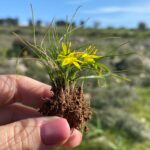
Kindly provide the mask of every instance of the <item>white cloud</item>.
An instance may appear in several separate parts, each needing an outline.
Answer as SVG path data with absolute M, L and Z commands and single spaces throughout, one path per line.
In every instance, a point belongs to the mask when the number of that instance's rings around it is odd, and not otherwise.
M 118 13 L 150 13 L 150 3 L 141 5 L 133 6 L 117 6 L 105 7 L 101 7 L 96 9 L 86 10 L 83 11 L 84 14 L 92 14 L 90 15 L 94 14 L 92 15 L 99 14 L 103 14 Z

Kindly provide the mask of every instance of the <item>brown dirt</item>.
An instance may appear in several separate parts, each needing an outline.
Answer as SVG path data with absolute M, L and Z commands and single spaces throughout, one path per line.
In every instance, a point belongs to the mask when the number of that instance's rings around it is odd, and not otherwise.
M 85 123 L 90 119 L 91 115 L 91 112 L 90 103 L 84 99 L 83 90 L 80 86 L 79 88 L 73 89 L 62 89 L 58 91 L 54 91 L 55 95 L 51 98 L 47 98 L 44 100 L 46 100 L 40 109 L 39 112 L 46 116 L 57 116 L 61 117 L 66 118 L 71 128 L 75 128 L 79 130 L 86 129 Z

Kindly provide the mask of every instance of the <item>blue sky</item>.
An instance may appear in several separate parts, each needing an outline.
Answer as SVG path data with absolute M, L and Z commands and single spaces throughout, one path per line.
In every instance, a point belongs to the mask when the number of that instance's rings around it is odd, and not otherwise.
M 145 22 L 149 27 L 150 25 L 150 0 L 8 0 L 1 0 L 0 3 L 0 18 L 12 17 L 16 17 L 19 18 L 21 24 L 26 24 L 31 17 L 30 3 L 32 4 L 34 9 L 35 17 L 37 20 L 40 19 L 46 23 L 50 22 L 54 16 L 56 20 L 59 19 L 65 19 L 67 15 L 71 17 L 74 12 L 78 6 L 82 5 L 75 18 L 75 20 L 78 24 L 81 20 L 85 20 L 89 19 L 87 22 L 87 26 L 93 24 L 93 22 L 98 21 L 100 22 L 102 27 L 110 26 L 119 27 L 129 27 L 131 28 L 136 27 L 139 22 Z

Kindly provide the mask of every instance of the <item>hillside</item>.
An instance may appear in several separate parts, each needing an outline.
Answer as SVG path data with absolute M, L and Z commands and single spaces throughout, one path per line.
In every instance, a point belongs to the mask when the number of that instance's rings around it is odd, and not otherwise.
M 150 30 L 124 29 L 106 29 L 80 28 L 72 34 L 71 38 L 74 50 L 79 45 L 95 44 L 98 49 L 98 53 L 103 55 L 110 54 L 111 56 L 105 61 L 111 68 L 112 72 L 116 73 L 116 74 L 128 77 L 131 81 L 130 82 L 117 80 L 115 83 L 111 80 L 101 81 L 101 86 L 98 88 L 96 81 L 88 80 L 85 84 L 85 91 L 88 98 L 92 98 L 91 104 L 92 104 L 94 113 L 92 120 L 89 124 L 90 130 L 85 136 L 85 139 L 81 146 L 76 149 L 111 150 L 150 150 L 150 101 L 149 103 L 150 95 Z M 11 33 L 14 32 L 20 35 L 27 40 L 33 41 L 32 29 L 29 27 L 4 27 L 0 26 L 0 73 L 2 74 L 11 73 L 9 74 L 16 73 L 26 75 L 47 83 L 49 82 L 47 75 L 35 56 L 30 50 L 30 49 L 23 44 Z M 43 37 L 47 28 L 38 27 L 36 31 L 37 39 L 39 42 Z M 60 27 L 58 29 L 58 34 L 60 37 L 66 28 Z M 47 40 L 47 45 L 50 44 Z M 124 54 L 133 53 L 129 55 Z M 121 55 L 119 56 L 112 56 L 114 55 Z

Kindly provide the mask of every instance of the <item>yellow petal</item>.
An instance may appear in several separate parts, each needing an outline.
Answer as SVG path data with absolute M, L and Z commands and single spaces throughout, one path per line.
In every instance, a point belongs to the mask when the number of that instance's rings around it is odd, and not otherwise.
M 81 69 L 80 65 L 76 62 L 73 62 L 74 65 L 79 69 Z
M 76 59 L 76 62 L 83 63 L 83 61 Z
M 63 66 L 70 64 L 70 60 L 67 58 L 65 58 L 62 63 L 62 67 Z
M 82 58 L 84 58 L 88 56 L 87 52 L 86 54 L 85 52 L 82 56 Z

